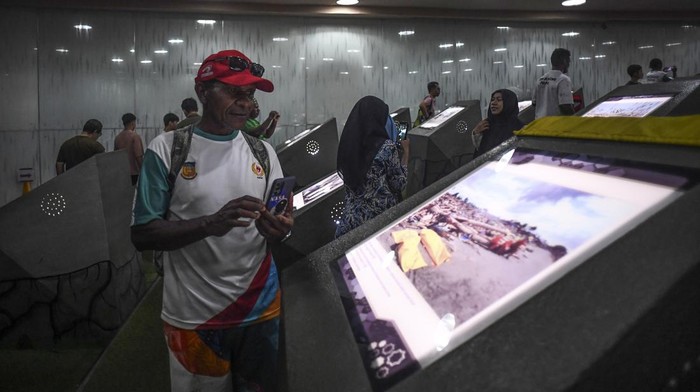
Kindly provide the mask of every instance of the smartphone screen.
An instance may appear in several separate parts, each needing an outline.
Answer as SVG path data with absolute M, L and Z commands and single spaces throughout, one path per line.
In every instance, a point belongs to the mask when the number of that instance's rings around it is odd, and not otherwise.
M 266 205 L 266 209 L 274 215 L 280 214 L 284 212 L 290 202 L 293 189 L 296 183 L 296 178 L 293 176 L 287 176 L 289 177 L 279 178 L 273 181 Z
M 396 122 L 398 133 L 398 140 L 405 140 L 406 138 L 406 134 L 408 130 L 408 123 L 406 122 Z

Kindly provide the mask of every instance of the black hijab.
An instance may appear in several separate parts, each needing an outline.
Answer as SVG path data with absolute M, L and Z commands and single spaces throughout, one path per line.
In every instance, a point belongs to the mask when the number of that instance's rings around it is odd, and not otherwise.
M 491 111 L 490 102 L 487 116 L 489 124 L 489 129 L 482 133 L 482 139 L 477 152 L 475 153 L 475 157 L 484 153 L 499 145 L 506 140 L 513 136 L 513 131 L 521 129 L 524 125 L 518 118 L 518 112 L 519 114 L 517 95 L 509 89 L 502 89 L 492 92 L 491 99 L 497 93 L 501 93 L 503 101 L 503 109 L 500 114 L 494 115 Z
M 339 142 L 337 158 L 337 169 L 345 184 L 355 192 L 359 191 L 366 179 L 366 175 L 374 158 L 381 147 L 389 137 L 385 128 L 389 112 L 388 106 L 379 98 L 372 96 L 365 96 L 356 103 L 348 117 Z

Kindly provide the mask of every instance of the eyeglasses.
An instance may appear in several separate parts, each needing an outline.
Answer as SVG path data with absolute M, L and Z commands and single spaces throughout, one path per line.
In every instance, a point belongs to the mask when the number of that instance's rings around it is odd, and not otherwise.
M 249 61 L 241 57 L 235 56 L 229 56 L 227 57 L 214 59 L 211 61 L 228 61 L 230 70 L 237 72 L 241 72 L 249 68 L 252 75 L 258 77 L 262 77 L 264 73 L 265 69 L 262 65 L 255 63 Z

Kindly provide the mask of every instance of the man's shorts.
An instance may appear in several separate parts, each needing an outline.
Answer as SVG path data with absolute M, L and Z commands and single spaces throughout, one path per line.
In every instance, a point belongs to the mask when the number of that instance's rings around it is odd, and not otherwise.
M 167 345 L 169 350 L 171 385 L 172 392 L 209 391 L 276 391 L 276 374 L 279 328 L 279 317 L 274 319 L 246 326 L 227 329 L 205 330 L 186 330 L 164 323 L 164 331 Z

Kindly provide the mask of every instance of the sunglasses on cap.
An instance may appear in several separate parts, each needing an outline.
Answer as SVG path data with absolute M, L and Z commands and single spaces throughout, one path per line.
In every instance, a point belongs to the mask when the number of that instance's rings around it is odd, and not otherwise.
M 265 69 L 262 65 L 255 63 L 249 61 L 241 57 L 235 56 L 228 56 L 226 57 L 213 59 L 210 61 L 228 61 L 229 68 L 233 71 L 237 72 L 241 72 L 247 69 L 250 69 L 251 74 L 257 77 L 262 77 L 264 73 Z

